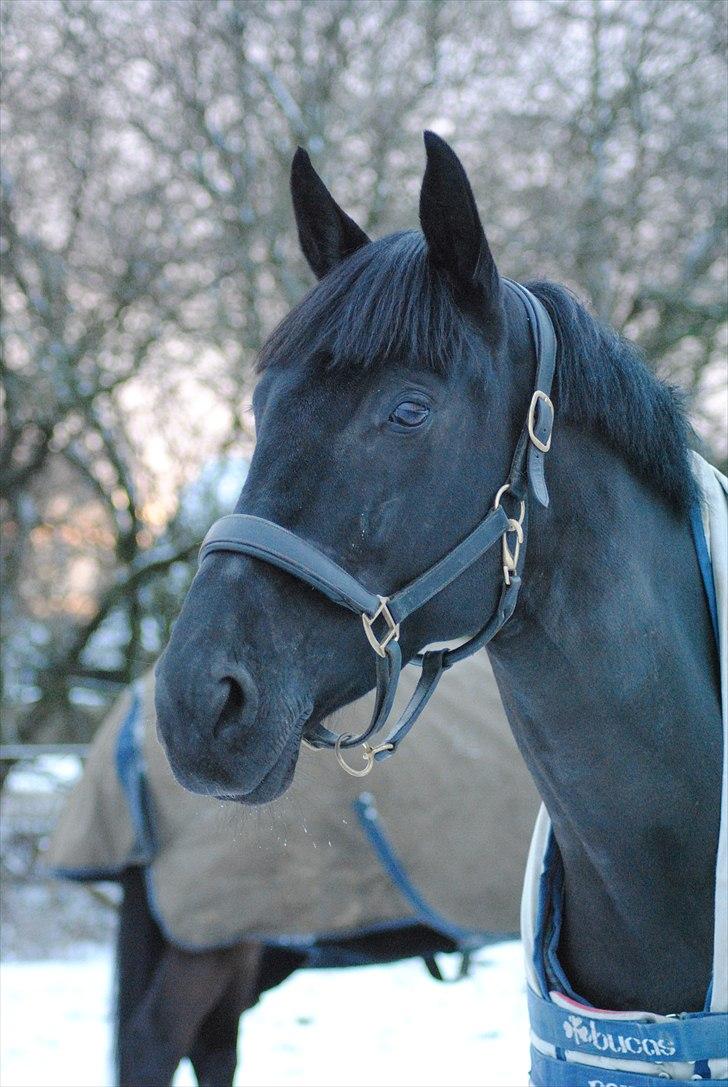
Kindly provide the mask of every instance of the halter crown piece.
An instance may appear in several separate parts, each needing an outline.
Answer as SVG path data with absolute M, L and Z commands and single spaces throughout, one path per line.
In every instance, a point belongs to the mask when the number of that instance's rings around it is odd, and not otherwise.
M 542 303 L 521 284 L 503 280 L 525 305 L 537 361 L 535 386 L 526 419 L 513 456 L 507 481 L 499 488 L 490 511 L 471 533 L 424 573 L 389 597 L 371 592 L 353 576 L 311 544 L 276 523 L 255 516 L 235 514 L 222 517 L 209 530 L 200 549 L 200 565 L 212 552 L 223 551 L 250 555 L 286 571 L 324 594 L 333 602 L 360 615 L 365 634 L 376 655 L 376 699 L 370 724 L 357 736 L 334 733 L 320 723 L 310 729 L 302 741 L 312 748 L 334 748 L 342 767 L 355 777 L 369 773 L 374 763 L 391 756 L 422 713 L 445 670 L 488 644 L 513 614 L 518 597 L 525 555 L 527 502 L 531 493 L 543 507 L 549 504 L 543 465 L 551 444 L 555 411 L 550 396 L 555 369 L 557 344 L 553 325 Z M 478 633 L 456 648 L 424 651 L 412 659 L 423 671 L 410 700 L 384 741 L 373 744 L 367 741 L 381 733 L 391 713 L 402 665 L 399 637 L 401 622 L 450 584 L 500 540 L 502 545 L 503 583 L 495 613 Z M 364 744 L 364 768 L 354 769 L 343 760 L 342 749 Z M 509 516 L 501 502 L 507 494 L 519 504 L 517 518 Z

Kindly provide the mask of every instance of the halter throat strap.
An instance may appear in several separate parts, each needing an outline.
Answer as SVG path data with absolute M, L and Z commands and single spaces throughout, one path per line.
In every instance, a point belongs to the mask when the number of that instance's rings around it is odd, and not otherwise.
M 488 513 L 478 525 L 448 553 L 417 578 L 388 597 L 374 593 L 314 545 L 274 522 L 247 514 L 231 514 L 215 522 L 204 539 L 199 556 L 200 565 L 210 554 L 221 551 L 251 556 L 283 570 L 319 591 L 334 603 L 361 615 L 365 634 L 376 655 L 376 699 L 370 724 L 358 736 L 335 734 L 320 723 L 310 727 L 303 741 L 313 748 L 334 747 L 344 769 L 359 776 L 369 771 L 375 761 L 390 757 L 422 713 L 445 670 L 489 643 L 512 615 L 517 602 L 525 556 L 527 502 L 531 493 L 544 508 L 550 503 L 544 473 L 545 456 L 550 448 L 555 413 L 550 396 L 555 371 L 557 344 L 553 325 L 542 303 L 522 285 L 506 279 L 504 283 L 524 303 L 537 362 L 535 385 L 525 422 L 514 453 L 507 482 L 500 488 Z M 366 741 L 382 731 L 391 713 L 402 665 L 399 637 L 400 624 L 449 585 L 501 539 L 504 577 L 497 608 L 482 630 L 455 649 L 432 650 L 418 655 L 412 661 L 423 668 L 416 689 L 385 741 L 373 746 Z M 364 743 L 365 769 L 355 771 L 342 759 L 341 750 Z M 501 500 L 507 492 L 521 505 L 518 517 L 509 516 Z

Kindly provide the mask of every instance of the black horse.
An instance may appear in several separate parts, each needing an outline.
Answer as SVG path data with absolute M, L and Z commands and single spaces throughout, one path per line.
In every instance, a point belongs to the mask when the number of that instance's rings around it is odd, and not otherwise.
M 551 506 L 529 503 L 527 557 L 518 607 L 488 647 L 511 726 L 551 817 L 564 871 L 564 919 L 557 955 L 573 987 L 597 1007 L 668 1012 L 702 1010 L 711 974 L 722 749 L 718 660 L 688 517 L 697 492 L 688 457 L 688 428 L 676 395 L 649 372 L 634 348 L 596 321 L 569 292 L 548 282 L 527 285 L 548 312 L 559 342 L 554 400 L 557 420 L 547 467 Z M 525 306 L 500 277 L 487 243 L 466 174 L 452 150 L 434 134 L 426 134 L 427 164 L 420 200 L 421 232 L 402 232 L 374 242 L 337 206 L 301 150 L 293 161 L 293 197 L 302 248 L 320 282 L 276 329 L 262 352 L 254 406 L 259 441 L 236 511 L 274 521 L 309 541 L 376 592 L 392 593 L 447 555 L 484 518 L 506 477 L 533 393 L 536 361 Z M 188 787 L 254 805 L 279 795 L 291 781 L 301 740 L 332 712 L 374 686 L 374 656 L 357 618 L 299 579 L 256 558 L 216 552 L 202 563 L 158 670 L 157 704 L 160 727 L 174 771 Z M 430 642 L 472 635 L 494 614 L 503 580 L 500 558 L 492 549 L 400 625 L 399 644 L 405 661 Z

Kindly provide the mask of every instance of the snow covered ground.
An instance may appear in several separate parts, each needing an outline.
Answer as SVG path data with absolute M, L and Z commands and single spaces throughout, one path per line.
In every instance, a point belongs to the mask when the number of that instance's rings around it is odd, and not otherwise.
M 299 972 L 263 997 L 259 1005 L 243 1018 L 237 1084 L 258 1087 L 305 1085 L 312 1087 L 436 1087 L 526 1087 L 528 1036 L 520 944 L 511 941 L 479 952 L 471 977 L 452 985 L 434 983 L 418 960 L 387 966 L 336 970 Z M 109 1070 L 112 955 L 95 951 L 89 957 L 68 961 L 10 962 L 0 968 L 0 1081 L 4 1087 L 106 1087 L 112 1082 Z M 181 1067 L 174 1082 L 179 1087 L 195 1082 L 189 1067 Z M 444 958 L 443 971 L 454 965 Z
M 300 971 L 269 993 L 243 1018 L 237 1084 L 249 1087 L 471 1087 L 527 1087 L 528 1034 L 521 946 L 517 941 L 486 948 L 474 958 L 471 976 L 452 985 L 433 982 L 419 959 L 387 966 L 320 971 Z M 0 967 L 0 1084 L 4 1087 L 108 1087 L 113 1081 L 110 1070 L 111 1034 L 113 907 L 90 896 L 87 888 L 45 879 L 34 870 L 34 844 L 54 822 L 64 798 L 58 782 L 70 784 L 81 770 L 77 761 L 59 767 L 57 759 L 33 768 L 17 768 L 3 794 L 0 848 L 7 879 L 3 880 L 3 946 L 6 960 Z M 175 1078 L 176 1087 L 195 1084 L 191 1069 L 184 1064 Z M 442 972 L 452 975 L 460 960 L 442 955 Z M 116 887 L 104 884 L 105 897 L 113 900 Z

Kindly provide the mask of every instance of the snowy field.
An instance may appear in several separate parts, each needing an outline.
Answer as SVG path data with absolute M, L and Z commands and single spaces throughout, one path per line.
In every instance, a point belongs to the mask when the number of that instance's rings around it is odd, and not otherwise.
M 524 1087 L 527 1083 L 527 1026 L 520 944 L 511 941 L 480 952 L 471 977 L 447 986 L 430 979 L 420 961 L 355 969 L 299 972 L 262 998 L 260 1004 L 243 1018 L 237 1084 L 261 1087 L 304 1085 L 311 1087 L 446 1087 Z M 0 969 L 0 1081 L 4 1087 L 106 1087 L 111 1084 L 109 1011 L 112 987 L 111 954 L 96 952 L 72 961 L 9 962 Z M 191 1070 L 182 1065 L 174 1082 L 178 1087 L 195 1083 Z M 445 956 L 442 970 L 455 965 Z

